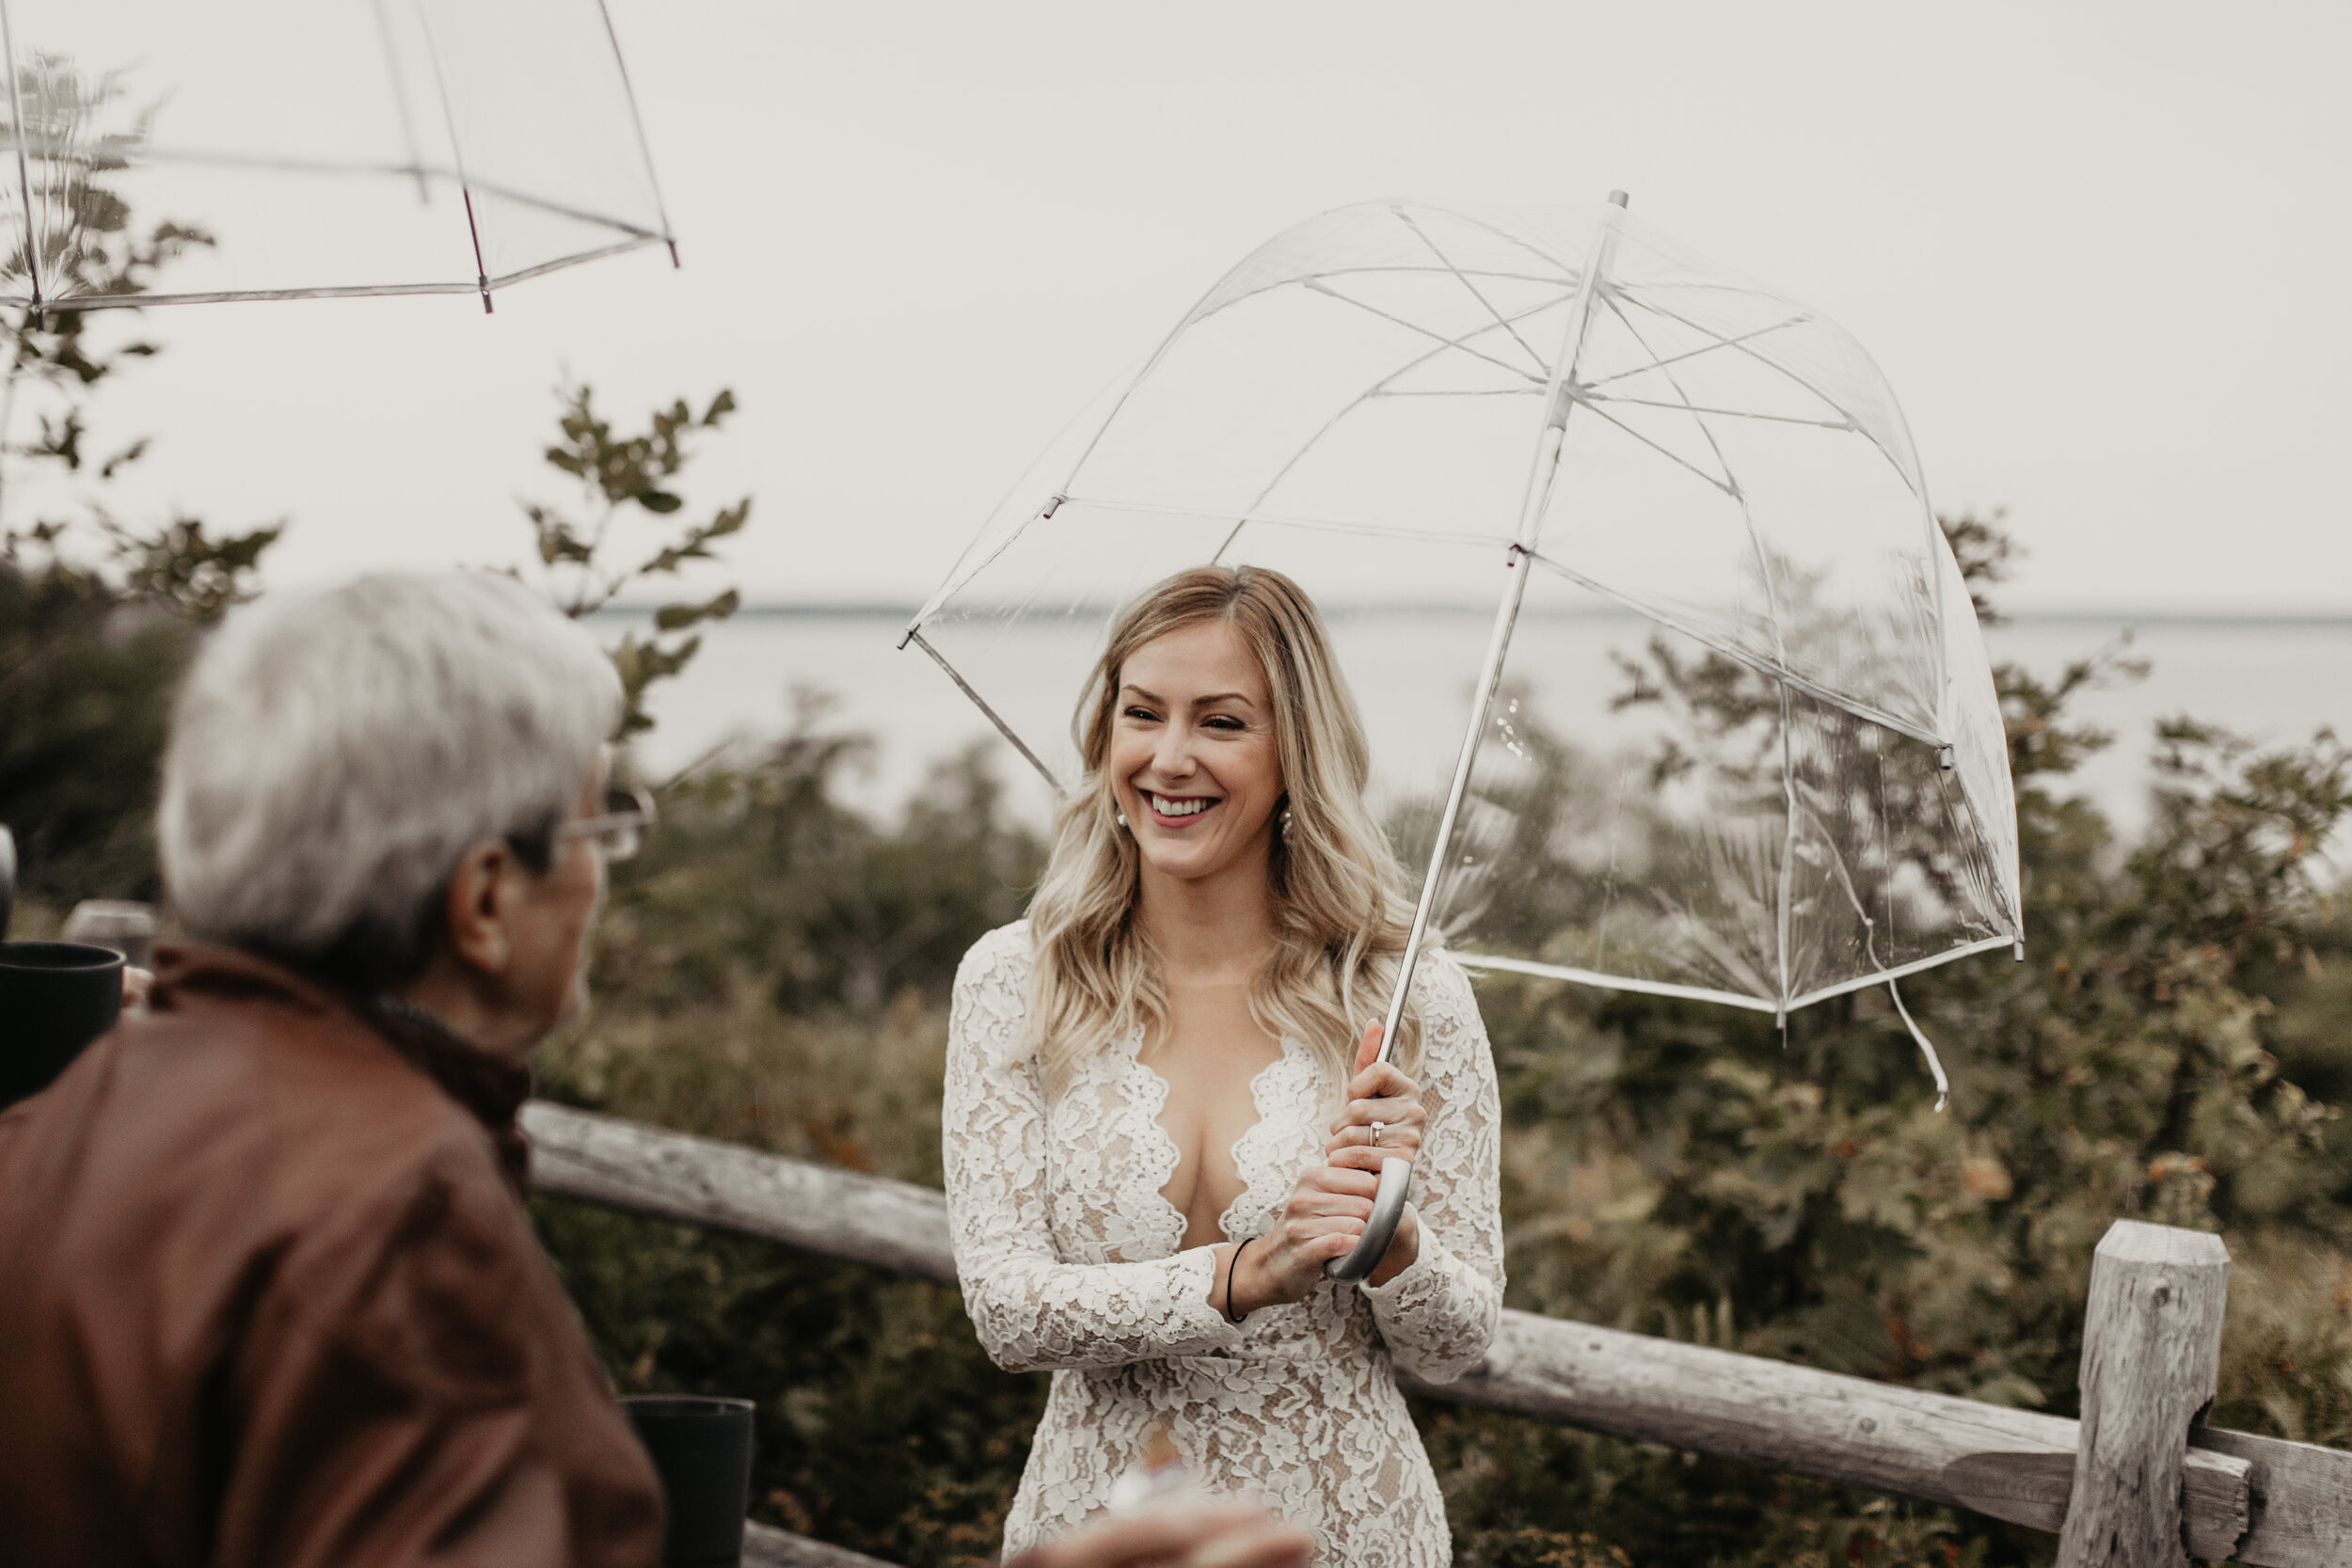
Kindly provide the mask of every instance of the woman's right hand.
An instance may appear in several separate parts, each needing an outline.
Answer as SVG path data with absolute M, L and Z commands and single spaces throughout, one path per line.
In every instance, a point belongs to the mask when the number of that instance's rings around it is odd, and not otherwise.
M 1231 1273 L 1230 1316 L 1304 1300 L 1324 1281 L 1324 1265 L 1350 1252 L 1370 1220 L 1379 1179 L 1371 1172 L 1320 1164 L 1303 1169 L 1273 1228 L 1244 1244 Z

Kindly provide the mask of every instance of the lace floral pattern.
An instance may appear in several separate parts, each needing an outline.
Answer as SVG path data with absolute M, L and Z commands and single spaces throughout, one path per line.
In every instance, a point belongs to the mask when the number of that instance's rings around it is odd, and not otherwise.
M 1153 1433 L 1165 1433 L 1209 1490 L 1254 1498 L 1316 1533 L 1327 1568 L 1435 1568 L 1452 1556 L 1441 1497 L 1393 1378 L 1393 1367 L 1443 1382 L 1477 1367 L 1497 1325 L 1503 1280 L 1499 1196 L 1499 1101 L 1485 1034 L 1466 975 L 1442 953 L 1425 958 L 1415 979 L 1426 1037 L 1420 1077 L 1430 1116 L 1413 1189 L 1422 1237 L 1418 1260 L 1383 1288 L 1326 1283 L 1304 1303 L 1261 1310 L 1236 1327 L 1209 1304 L 1215 1254 L 1206 1246 L 1179 1251 L 1184 1218 L 1162 1195 L 1178 1155 L 1158 1121 L 1168 1085 L 1126 1046 L 1089 1060 L 1051 1102 L 1018 1048 L 1032 953 L 1025 921 L 990 933 L 967 954 L 955 986 L 944 1122 L 946 1179 L 956 1255 L 969 1313 L 984 1347 L 1008 1370 L 1052 1370 L 1050 1399 L 1007 1525 L 1007 1553 L 1058 1536 L 1104 1513 L 1111 1486 Z M 1222 1217 L 1229 1237 L 1268 1230 L 1301 1168 L 1320 1162 L 1334 1086 L 1305 1048 L 1291 1041 L 1250 1085 L 1261 1120 L 1234 1145 L 1244 1190 Z

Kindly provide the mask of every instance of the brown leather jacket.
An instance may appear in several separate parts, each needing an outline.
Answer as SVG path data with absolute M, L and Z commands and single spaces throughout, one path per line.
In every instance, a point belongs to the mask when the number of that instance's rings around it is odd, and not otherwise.
M 515 1122 L 530 1075 L 418 1020 L 361 1011 L 282 968 L 226 949 L 184 948 L 162 952 L 150 1008 L 92 1046 L 50 1089 L 0 1116 L 0 1565 L 343 1568 L 404 1564 L 651 1568 L 660 1555 L 658 1487 L 518 1201 L 528 1151 Z

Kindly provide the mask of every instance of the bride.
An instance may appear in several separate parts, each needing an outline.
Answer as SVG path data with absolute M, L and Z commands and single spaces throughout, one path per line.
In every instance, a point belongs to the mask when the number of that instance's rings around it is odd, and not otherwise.
M 1483 1026 L 1463 971 L 1440 951 L 1422 956 L 1393 1064 L 1369 1066 L 1407 931 L 1392 855 L 1363 798 L 1369 752 L 1313 604 L 1283 575 L 1245 566 L 1185 571 L 1151 589 L 1120 616 L 1078 710 L 1085 781 L 1061 812 L 1050 863 L 1027 919 L 989 934 L 967 954 L 955 986 L 944 1119 L 944 1159 L 956 1256 L 970 1317 L 991 1357 L 1009 1370 L 1053 1370 L 1051 1395 L 1006 1527 L 1008 1555 L 1098 1518 L 1146 1472 L 1183 1473 L 1206 1490 L 1260 1502 L 1315 1533 L 1322 1564 L 1416 1568 L 1451 1561 L 1442 1498 L 1392 1374 L 1446 1382 L 1479 1365 L 1497 1324 L 1503 1279 L 1498 1201 L 1499 1102 Z M 1368 1218 L 1382 1157 L 1412 1159 L 1414 1197 L 1383 1260 L 1361 1285 L 1327 1281 L 1323 1265 L 1349 1251 Z

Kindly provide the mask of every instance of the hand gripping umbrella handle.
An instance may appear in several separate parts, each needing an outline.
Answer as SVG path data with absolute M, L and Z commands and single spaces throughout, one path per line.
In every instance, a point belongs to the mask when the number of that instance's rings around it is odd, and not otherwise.
M 1357 1281 L 1368 1275 L 1386 1254 L 1401 1219 L 1409 1193 L 1411 1162 L 1398 1157 L 1383 1160 L 1372 1216 L 1354 1248 L 1346 1256 L 1325 1264 L 1325 1276 L 1335 1280 Z

